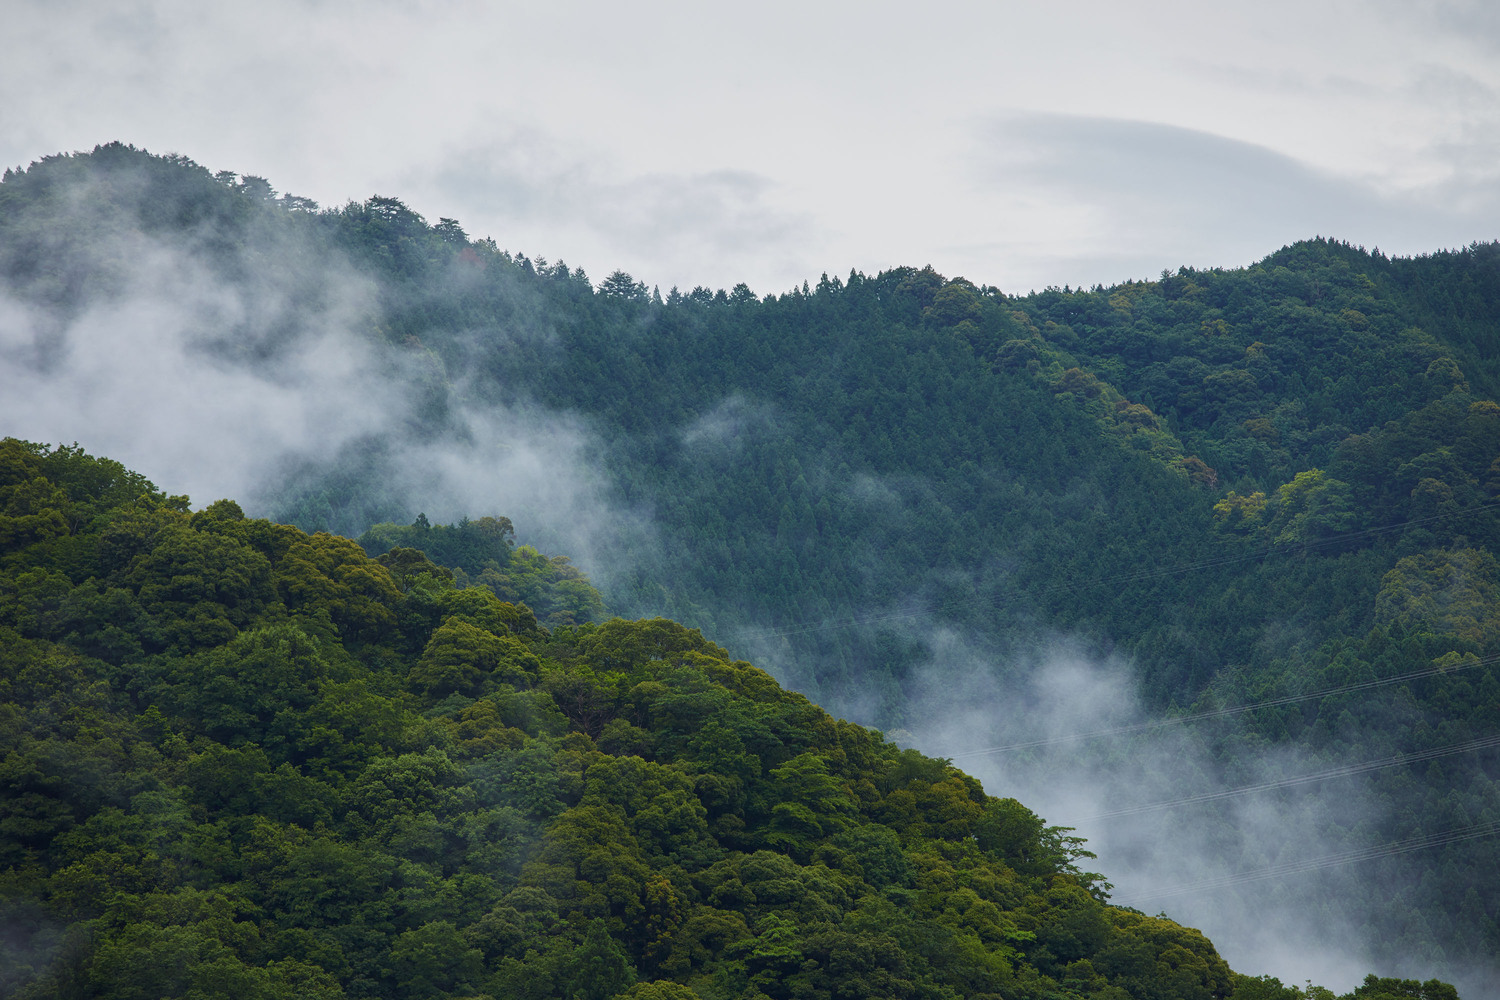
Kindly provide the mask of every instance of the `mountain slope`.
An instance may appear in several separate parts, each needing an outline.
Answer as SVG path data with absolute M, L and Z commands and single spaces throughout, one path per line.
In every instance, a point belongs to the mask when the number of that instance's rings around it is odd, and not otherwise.
M 250 509 L 360 537 L 376 552 L 428 521 L 510 513 L 521 539 L 578 557 L 619 612 L 676 617 L 844 716 L 936 735 L 932 747 L 954 753 L 1100 728 L 1100 688 L 1078 687 L 1054 714 L 1035 711 L 1027 687 L 1056 673 L 1039 652 L 1061 643 L 1086 660 L 1121 659 L 1149 717 L 1199 718 L 1223 708 L 1262 707 L 1191 724 L 1199 742 L 1190 761 L 1153 777 L 1128 762 L 1169 756 L 1139 739 L 1091 741 L 1072 754 L 1033 754 L 1035 789 L 1067 788 L 1077 774 L 1112 775 L 1117 790 L 1202 782 L 1204 794 L 1379 761 L 1425 760 L 1371 771 L 1311 801 L 1273 789 L 1259 826 L 1227 804 L 1153 826 L 1127 853 L 1176 860 L 1197 828 L 1228 865 L 1252 869 L 1295 856 L 1377 855 L 1355 866 L 1276 883 L 1277 899 L 1316 927 L 1357 924 L 1372 950 L 1493 984 L 1500 887 L 1494 837 L 1443 838 L 1500 821 L 1493 775 L 1496 693 L 1500 408 L 1492 401 L 1500 346 L 1495 245 L 1402 261 L 1323 239 L 1294 244 L 1245 269 L 1166 273 L 1160 280 L 1019 297 L 916 267 L 833 279 L 763 298 L 746 289 L 658 293 L 617 272 L 597 284 L 560 262 L 531 261 L 381 196 L 326 212 L 248 179 L 117 146 L 45 161 L 0 182 L 0 255 L 7 299 L 33 333 L 8 355 L 27 407 L 81 406 L 128 361 L 89 376 L 86 359 L 177 335 L 179 344 L 150 356 L 195 389 L 167 426 L 198 425 L 207 399 L 272 398 L 275 407 L 234 409 L 191 437 L 225 436 L 254 460 Z M 173 445 L 181 434 L 155 425 L 128 438 Z M 942 725 L 959 703 L 979 710 L 965 730 Z M 559 594 L 577 621 L 591 614 L 587 600 Z M 1427 836 L 1431 850 L 1378 854 Z M 974 679 L 992 683 L 984 698 L 965 697 Z M 530 560 L 538 580 L 568 575 Z M 1222 910 L 1227 894 L 1213 890 L 1202 906 Z
M 5 798 L 0 799 L 7 994 L 15 997 L 284 996 L 734 997 L 995 996 L 1241 998 L 1302 996 L 1271 981 L 1236 977 L 1198 931 L 1105 903 L 1107 883 L 1079 868 L 1083 845 L 1012 799 L 991 798 L 965 774 L 829 715 L 693 631 L 663 619 L 541 626 L 526 605 L 500 602 L 487 587 L 455 588 L 450 573 L 401 548 L 382 566 L 343 539 L 245 518 L 227 499 L 195 513 L 114 462 L 7 440 L 0 442 L 0 631 Z

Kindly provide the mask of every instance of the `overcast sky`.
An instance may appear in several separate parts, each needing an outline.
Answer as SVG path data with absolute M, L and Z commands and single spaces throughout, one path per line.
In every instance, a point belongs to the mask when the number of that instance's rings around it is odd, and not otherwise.
M 288 0 L 225 4 L 188 0 L 8 0 L 0 40 L 0 163 L 11 165 L 116 139 L 271 181 L 276 188 L 333 205 L 378 194 L 397 196 L 433 221 L 445 215 L 506 248 L 584 266 L 596 280 L 619 267 L 650 284 L 783 290 L 820 274 L 926 264 L 1010 291 L 1155 276 L 1165 266 L 1242 266 L 1295 239 L 1326 234 L 1401 254 L 1500 238 L 1500 5 L 1486 0 L 1267 0 L 1229 5 L 1170 0 L 1024 3 L 624 3 Z

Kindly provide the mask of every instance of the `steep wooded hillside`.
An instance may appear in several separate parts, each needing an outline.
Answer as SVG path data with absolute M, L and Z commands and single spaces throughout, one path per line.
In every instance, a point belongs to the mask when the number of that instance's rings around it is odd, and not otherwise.
M 828 714 L 689 628 L 664 620 L 542 624 L 525 604 L 500 601 L 488 584 L 455 587 L 453 573 L 402 547 L 376 562 L 348 540 L 248 518 L 228 499 L 196 511 L 113 462 L 7 439 L 0 443 L 0 896 L 4 914 L 0 989 L 17 998 L 531 997 L 535 998 L 1043 997 L 1295 1000 L 1303 991 L 1234 974 L 1198 931 L 1107 903 L 1107 882 L 1082 868 L 1084 845 L 1013 799 L 988 796 L 971 777 Z M 1449 986 L 1372 979 L 1351 997 L 1456 997 Z M 497 535 L 486 572 L 503 586 L 509 543 Z

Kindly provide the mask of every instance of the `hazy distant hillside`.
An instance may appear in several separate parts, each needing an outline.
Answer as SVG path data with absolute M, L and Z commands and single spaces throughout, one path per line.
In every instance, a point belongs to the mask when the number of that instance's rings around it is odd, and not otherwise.
M 0 182 L 0 273 L 19 337 L 7 339 L 8 421 L 117 434 L 120 448 L 152 446 L 163 466 L 237 485 L 251 511 L 360 537 L 376 550 L 409 525 L 507 515 L 519 539 L 575 557 L 618 613 L 674 616 L 849 719 L 911 732 L 941 753 L 1027 745 L 972 761 L 1093 817 L 1088 781 L 1161 811 L 1085 829 L 1141 871 L 1136 892 L 1201 856 L 1246 879 L 1216 889 L 1206 870 L 1182 879 L 1196 913 L 1286 913 L 1367 953 L 1494 987 L 1493 955 L 1500 954 L 1500 801 L 1494 786 L 1500 611 L 1500 244 L 1397 260 L 1324 239 L 1295 244 L 1239 271 L 1182 269 L 1149 282 L 1021 296 L 917 267 L 829 278 L 781 294 L 648 288 L 620 272 L 597 282 L 559 262 L 525 259 L 384 196 L 326 211 L 247 179 L 109 146 L 89 155 L 53 158 Z M 1177 743 L 1121 726 L 1146 718 L 1197 716 Z M 1122 731 L 1106 741 L 1045 742 L 1092 730 Z M 1108 670 L 1057 669 L 1055 651 Z M 166 387 L 144 408 L 128 397 L 149 383 Z M 1283 865 L 1298 877 L 1252 881 Z

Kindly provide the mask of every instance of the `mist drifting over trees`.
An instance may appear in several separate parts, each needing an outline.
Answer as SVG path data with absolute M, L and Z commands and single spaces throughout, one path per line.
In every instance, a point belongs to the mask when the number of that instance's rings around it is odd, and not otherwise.
M 135 919 L 105 903 L 103 852 L 178 869 L 130 885 L 160 935 L 190 926 L 199 956 L 223 946 L 267 995 L 303 982 L 365 996 L 420 980 L 432 996 L 517 988 L 524 967 L 557 990 L 586 991 L 577 962 L 615 970 L 608 996 L 670 980 L 705 997 L 822 986 L 812 973 L 911 897 L 994 989 L 944 979 L 936 955 L 897 935 L 909 965 L 880 972 L 914 990 L 1134 996 L 1120 949 L 1180 926 L 1105 905 L 1105 878 L 1119 902 L 1205 929 L 1190 945 L 1204 996 L 1259 996 L 1218 966 L 1352 988 L 1365 971 L 1493 990 L 1497 911 L 1493 718 L 1499 698 L 1500 246 L 1397 259 L 1323 238 L 1296 243 L 1243 270 L 1182 270 L 1119 286 L 1018 295 L 921 267 L 830 277 L 783 292 L 661 289 L 516 254 L 385 196 L 326 210 L 253 179 L 112 145 L 7 173 L 0 187 L 0 409 L 6 433 L 111 456 L 107 477 L 85 455 L 14 444 L 3 626 L 14 634 L 12 741 L 30 819 L 8 864 L 40 975 L 105 976 L 108 964 L 69 928 Z M 264 863 L 269 873 L 349 850 L 386 866 L 372 880 L 488 878 L 472 898 L 428 880 L 405 911 L 334 950 L 276 875 L 239 895 L 219 888 L 254 870 L 254 816 L 299 841 Z M 92 798 L 59 802 L 53 720 L 93 712 L 145 756 Z M 386 728 L 339 762 L 303 749 L 319 703 L 362 684 Z M 192 693 L 304 647 L 327 662 L 303 693 L 271 684 L 258 708 Z M 734 851 L 798 866 L 798 903 L 715 905 Z M 587 838 L 642 844 L 642 867 L 619 899 L 555 824 L 606 818 Z M 244 552 L 234 589 L 190 588 L 171 549 Z M 675 618 L 665 651 L 615 653 L 609 615 Z M 388 814 L 357 790 L 403 760 L 420 798 Z M 103 701 L 50 708 L 46 670 L 59 656 Z M 546 808 L 510 801 L 522 759 L 562 782 Z M 235 805 L 198 772 L 227 753 L 255 793 Z M 661 782 L 667 818 L 644 823 L 613 786 Z M 127 466 L 201 503 L 232 496 L 250 519 L 176 502 L 123 473 Z M 157 845 L 201 826 L 218 859 L 169 858 Z M 839 716 L 886 731 L 889 740 L 831 719 L 736 661 L 743 656 Z M 751 689 L 797 717 L 726 722 Z M 1051 823 L 1078 828 L 1105 875 L 1090 878 Z M 467 942 L 435 971 L 412 971 L 438 940 Z M 301 806 L 271 806 L 275 782 L 313 789 Z M 983 832 L 1020 816 L 1034 843 Z M 747 759 L 708 760 L 712 729 Z M 216 920 L 261 943 L 230 946 Z M 973 779 L 900 746 L 952 758 Z M 891 819 L 904 788 L 917 818 Z M 970 916 L 943 917 L 964 891 Z

